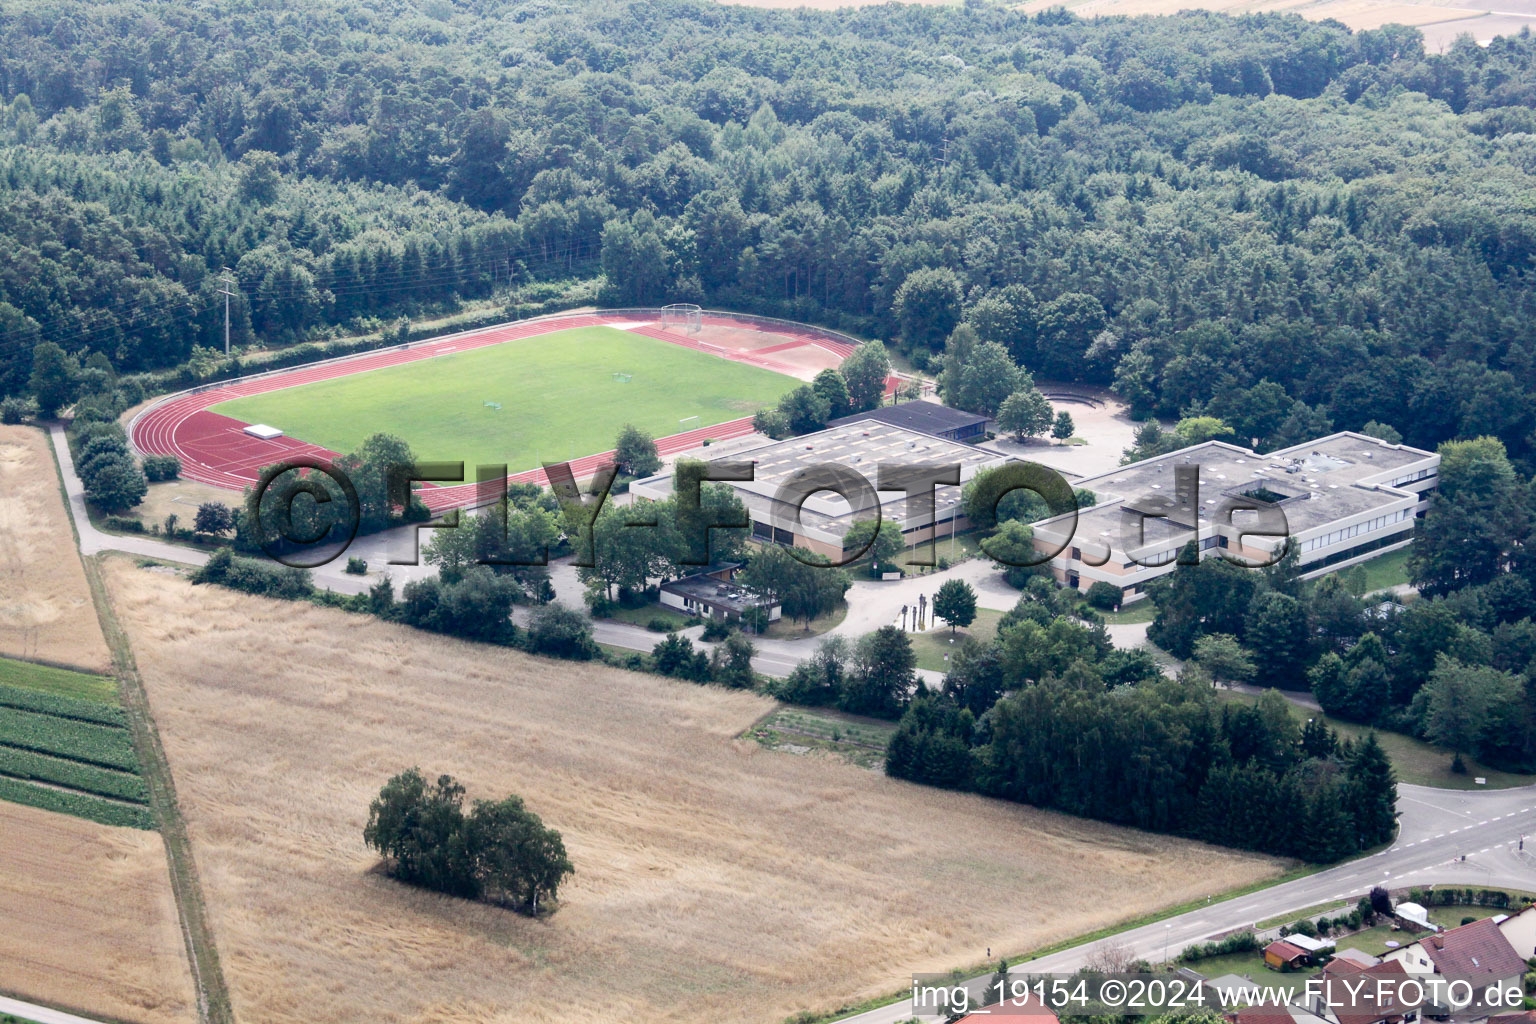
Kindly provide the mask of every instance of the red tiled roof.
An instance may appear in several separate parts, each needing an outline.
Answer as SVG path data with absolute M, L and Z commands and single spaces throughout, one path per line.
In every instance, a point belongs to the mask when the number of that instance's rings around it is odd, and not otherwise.
M 1528 1010 L 1526 1011 L 1492 1016 L 1488 1019 L 1487 1024 L 1536 1024 L 1536 1010 Z
M 1308 951 L 1283 940 L 1276 940 L 1265 948 L 1264 952 L 1267 956 L 1272 953 L 1287 962 L 1295 959 L 1309 956 Z
M 1328 964 L 1322 973 L 1322 995 L 1340 1024 L 1374 1024 L 1399 1018 L 1406 1012 L 1395 997 L 1395 993 L 1389 990 L 1379 1003 L 1375 998 L 1377 991 L 1374 985 L 1352 992 L 1343 982 L 1342 975 L 1358 975 L 1407 977 L 1407 972 L 1399 961 L 1388 961 L 1363 968 L 1351 961 L 1336 959 Z
M 1237 1024 L 1295 1024 L 1295 1018 L 1284 1005 L 1276 1003 L 1262 1003 L 1239 1009 L 1230 1018 Z
M 1525 971 L 1526 964 L 1490 917 L 1426 937 L 1419 944 L 1435 965 L 1437 973 L 1471 980 L 1484 979 L 1494 980 L 1520 975 Z

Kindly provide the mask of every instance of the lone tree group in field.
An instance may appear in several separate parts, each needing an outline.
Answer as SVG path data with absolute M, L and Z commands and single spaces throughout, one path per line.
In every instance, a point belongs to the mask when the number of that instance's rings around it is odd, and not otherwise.
M 431 786 L 416 767 L 391 778 L 371 805 L 363 840 L 387 858 L 389 875 L 402 881 L 462 898 L 483 900 L 537 916 L 541 905 L 555 899 L 560 882 L 574 872 L 558 832 L 548 827 L 514 795 L 498 801 L 477 800 L 467 815 L 463 811 L 464 788 L 450 776 L 443 775 Z

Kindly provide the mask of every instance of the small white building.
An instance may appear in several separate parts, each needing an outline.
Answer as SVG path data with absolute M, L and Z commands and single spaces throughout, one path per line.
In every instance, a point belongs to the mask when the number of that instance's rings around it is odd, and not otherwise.
M 770 623 L 782 617 L 782 605 L 730 580 L 735 567 L 702 572 L 660 585 L 659 600 L 663 606 L 679 610 L 690 616 L 734 622 L 740 621 Z
M 1394 915 L 1407 925 L 1423 930 L 1434 932 L 1440 928 L 1428 919 L 1426 908 L 1419 904 L 1405 901 L 1397 904 L 1394 910 Z
M 1297 933 L 1293 933 L 1286 936 L 1286 941 L 1308 952 L 1315 959 L 1319 953 L 1332 949 L 1337 945 L 1334 939 L 1323 937 L 1311 937 Z

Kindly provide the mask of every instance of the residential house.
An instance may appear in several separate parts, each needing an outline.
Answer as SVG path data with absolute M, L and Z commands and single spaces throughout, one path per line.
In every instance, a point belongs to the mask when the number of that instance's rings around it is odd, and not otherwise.
M 1439 974 L 1450 980 L 1464 980 L 1470 983 L 1474 998 L 1490 999 L 1499 990 L 1520 983 L 1527 968 L 1525 960 L 1509 942 L 1495 918 L 1486 918 L 1469 924 L 1428 935 L 1383 955 L 1385 963 L 1398 963 L 1409 973 L 1419 975 Z M 1453 998 L 1445 1010 L 1455 1012 L 1469 1006 L 1473 1000 Z
M 1530 958 L 1536 955 L 1536 906 L 1531 906 L 1510 915 L 1494 917 L 1501 932 L 1519 956 Z
M 1331 1024 L 1333 1023 L 1300 1005 L 1294 1003 L 1282 1004 L 1270 1002 L 1241 1008 L 1225 1015 L 1232 1024 Z
M 1403 1024 L 1417 1019 L 1418 1011 L 1399 998 L 1393 982 L 1407 979 L 1409 975 L 1402 964 L 1394 961 L 1385 961 L 1365 966 L 1348 959 L 1336 957 L 1325 966 L 1318 976 L 1309 980 L 1304 999 L 1308 1009 L 1334 1024 Z

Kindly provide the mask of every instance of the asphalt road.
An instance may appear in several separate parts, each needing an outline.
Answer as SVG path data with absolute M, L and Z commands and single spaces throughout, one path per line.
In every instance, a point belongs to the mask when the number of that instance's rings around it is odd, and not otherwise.
M 23 1018 L 36 1024 L 99 1024 L 95 1020 L 81 1017 L 61 1011 L 15 999 L 0 996 L 0 1014 L 7 1014 Z
M 1243 896 L 1239 896 L 1115 935 L 1113 942 L 1148 960 L 1163 961 L 1187 946 L 1237 928 L 1337 899 L 1357 899 L 1377 884 L 1392 887 L 1433 884 L 1491 886 L 1536 890 L 1536 843 L 1519 849 L 1521 836 L 1536 838 L 1536 787 L 1472 792 L 1399 785 L 1400 835 L 1388 850 Z M 1016 974 L 1069 973 L 1081 968 L 1099 943 L 1088 943 L 1015 966 Z M 912 1019 L 911 1003 L 905 1001 L 843 1019 L 850 1024 L 894 1024 Z M 893 990 L 910 984 L 911 974 L 940 970 L 941 964 L 895 965 L 889 983 Z M 975 959 L 983 960 L 985 949 L 977 949 Z

